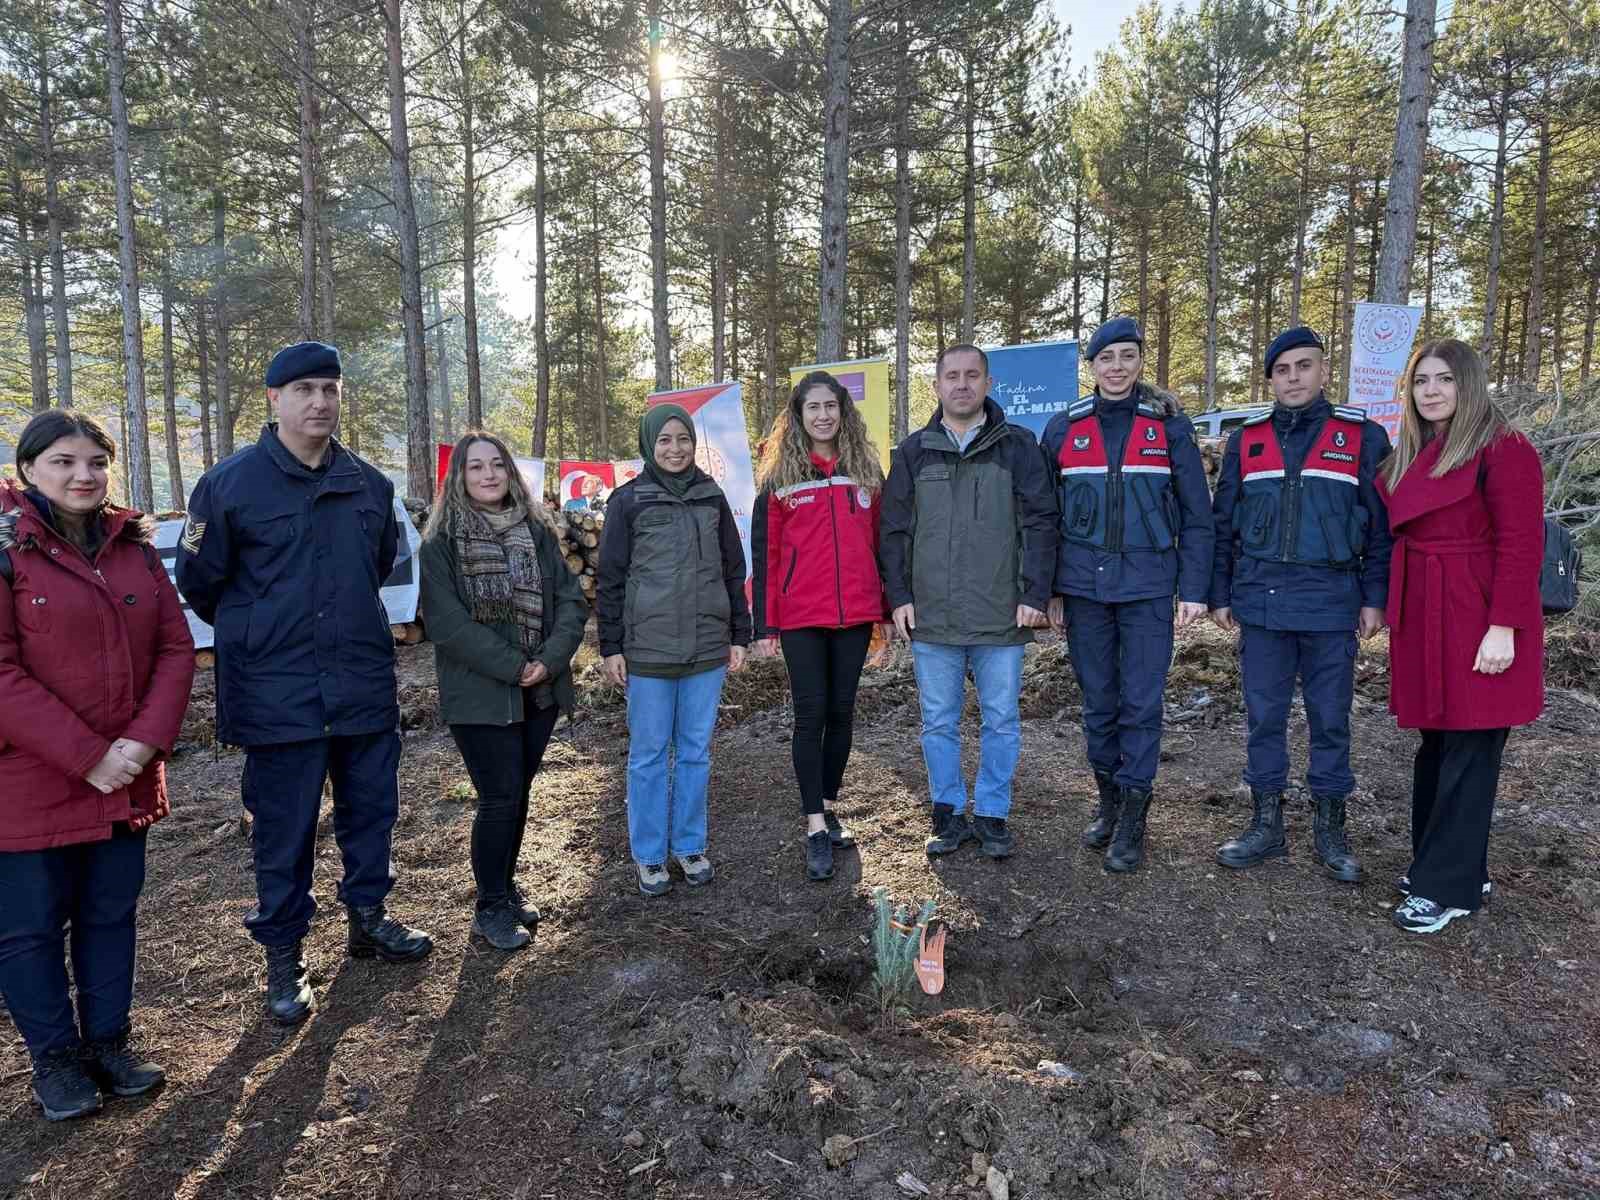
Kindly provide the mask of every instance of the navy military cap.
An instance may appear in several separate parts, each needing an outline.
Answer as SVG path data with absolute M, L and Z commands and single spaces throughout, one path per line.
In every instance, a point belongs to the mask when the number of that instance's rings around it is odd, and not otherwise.
M 1114 318 L 1101 324 L 1090 338 L 1087 349 L 1087 357 L 1091 362 L 1102 350 L 1111 345 L 1124 342 L 1133 342 L 1143 346 L 1143 337 L 1138 322 L 1134 317 L 1124 316 Z
M 269 364 L 265 377 L 266 387 L 280 388 L 298 379 L 309 377 L 341 378 L 341 360 L 338 348 L 321 342 L 305 341 L 288 346 L 278 351 Z
M 1314 347 L 1320 351 L 1325 351 L 1324 345 L 1318 334 L 1309 327 L 1301 325 L 1285 330 L 1272 341 L 1266 352 L 1264 363 L 1265 373 L 1270 376 L 1276 359 L 1286 351 L 1307 346 Z

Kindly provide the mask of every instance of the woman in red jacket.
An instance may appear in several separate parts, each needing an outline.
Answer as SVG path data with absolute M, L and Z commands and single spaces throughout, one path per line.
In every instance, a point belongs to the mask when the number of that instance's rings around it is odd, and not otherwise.
M 0 993 L 33 1058 L 33 1094 L 50 1120 L 81 1116 L 100 1108 L 102 1088 L 121 1096 L 139 1095 L 162 1083 L 165 1073 L 135 1052 L 129 1042 L 137 904 L 144 877 L 146 830 L 168 812 L 162 761 L 178 735 L 194 672 L 194 645 L 176 592 L 151 544 L 153 521 L 107 502 L 107 483 L 115 445 L 98 421 L 69 411 L 52 409 L 31 419 L 17 443 L 16 462 L 22 486 L 0 480 L 0 779 L 4 779 L 0 836 Z M 68 928 L 76 999 L 75 1015 L 64 961 Z
M 753 605 L 758 651 L 771 655 L 780 643 L 790 677 L 794 704 L 793 761 L 807 825 L 806 858 L 808 878 L 818 882 L 833 876 L 833 849 L 855 843 L 833 810 L 851 748 L 854 702 L 874 623 L 884 621 L 885 608 L 876 555 L 883 475 L 878 452 L 847 389 L 827 371 L 813 371 L 800 380 L 776 421 L 762 458 L 752 534 Z
M 1403 380 L 1406 397 L 1397 445 L 1380 471 L 1394 542 L 1387 614 L 1390 625 L 1391 707 L 1401 728 L 1418 728 L 1423 738 L 1415 759 L 1412 810 L 1414 861 L 1398 884 L 1408 897 L 1394 912 L 1395 924 L 1410 932 L 1431 933 L 1476 910 L 1489 892 L 1487 847 L 1502 755 L 1509 728 L 1536 720 L 1543 705 L 1543 632 L 1539 580 L 1542 557 L 1543 470 L 1537 450 L 1497 411 L 1489 397 L 1485 367 L 1475 350 L 1458 340 L 1425 343 L 1412 357 Z

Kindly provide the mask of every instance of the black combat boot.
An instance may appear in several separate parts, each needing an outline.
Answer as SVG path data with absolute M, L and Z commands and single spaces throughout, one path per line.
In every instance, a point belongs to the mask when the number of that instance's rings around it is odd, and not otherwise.
M 1099 801 L 1096 819 L 1083 831 L 1082 842 L 1084 848 L 1102 850 L 1111 842 L 1121 808 L 1121 793 L 1110 772 L 1095 771 L 1094 775 L 1099 794 Z
M 1314 846 L 1317 857 L 1329 874 L 1342 882 L 1359 883 L 1363 876 L 1359 861 L 1351 850 L 1345 830 L 1347 797 L 1320 795 L 1314 797 L 1316 808 L 1314 831 Z
M 101 1110 L 103 1100 L 100 1090 L 84 1069 L 79 1048 L 75 1046 L 46 1053 L 33 1063 L 32 1090 L 47 1119 L 54 1122 L 85 1116 Z
M 1123 787 L 1120 798 L 1121 810 L 1113 841 L 1104 858 L 1104 868 L 1110 872 L 1122 873 L 1134 871 L 1141 863 L 1146 822 L 1152 797 L 1152 791 Z
M 141 1095 L 164 1083 L 166 1076 L 163 1068 L 146 1060 L 131 1047 L 129 1031 L 125 1029 L 119 1036 L 110 1039 L 85 1043 L 83 1050 L 84 1069 L 105 1089 L 120 1097 L 133 1097 Z
M 380 957 L 389 962 L 406 962 L 420 960 L 431 952 L 434 944 L 427 933 L 409 927 L 388 915 L 382 903 L 368 907 L 349 907 L 348 912 L 348 950 L 351 956 L 358 958 Z
M 267 975 L 267 1004 L 271 1017 L 279 1023 L 288 1026 L 299 1024 L 309 1016 L 314 1007 L 314 995 L 308 981 L 306 964 L 303 960 L 301 942 L 296 942 L 289 945 L 266 947 Z
M 1231 868 L 1246 868 L 1259 864 L 1267 859 L 1287 855 L 1287 849 L 1282 816 L 1283 797 L 1281 793 L 1252 790 L 1254 810 L 1250 824 L 1240 835 L 1222 844 L 1216 852 L 1217 862 Z

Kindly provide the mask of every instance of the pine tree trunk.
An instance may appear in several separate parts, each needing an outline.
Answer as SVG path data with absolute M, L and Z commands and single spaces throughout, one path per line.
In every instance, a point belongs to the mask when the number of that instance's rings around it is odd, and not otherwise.
M 1169 281 L 1163 277 L 1155 300 L 1158 324 L 1156 370 L 1156 385 L 1163 390 L 1170 390 L 1170 374 L 1172 343 L 1172 325 Z
M 846 285 L 849 205 L 849 124 L 851 91 L 849 46 L 852 0 L 827 0 L 827 21 L 824 68 L 823 139 L 823 172 L 820 220 L 819 297 L 816 356 L 818 362 L 832 362 L 844 358 L 844 319 L 847 300 Z
M 1427 238 L 1426 273 L 1424 299 L 1424 309 L 1422 325 L 1422 341 L 1432 340 L 1433 334 L 1435 273 L 1436 243 L 1433 222 L 1431 218 Z
M 601 247 L 600 201 L 597 174 L 591 171 L 591 263 L 595 341 L 596 379 L 595 392 L 598 421 L 598 437 L 601 457 L 609 457 L 611 453 L 611 435 L 609 417 L 607 339 L 604 305 L 604 289 Z M 719 368 L 715 373 L 717 382 L 723 378 Z
M 1220 216 L 1222 179 L 1221 128 L 1214 128 L 1211 135 L 1207 176 L 1208 228 L 1207 257 L 1207 288 L 1205 318 L 1205 352 L 1202 398 L 1205 409 L 1215 408 L 1217 401 L 1218 330 L 1221 283 L 1221 261 Z
M 908 435 L 909 416 L 911 293 L 912 284 L 911 241 L 912 184 L 910 166 L 910 40 L 905 8 L 901 6 L 896 15 L 895 201 L 895 391 L 892 437 L 896 444 Z
M 1249 386 L 1248 402 L 1253 406 L 1258 403 L 1262 381 L 1260 373 L 1252 368 L 1261 353 L 1262 303 L 1262 264 L 1259 257 L 1252 275 L 1250 302 L 1251 306 L 1250 329 L 1250 345 L 1247 362 L 1252 369 L 1248 370 Z
M 775 190 L 779 185 L 770 113 L 766 118 L 763 142 L 765 192 L 764 201 L 764 255 L 765 277 L 764 300 L 764 369 L 768 421 L 776 419 L 781 403 L 777 378 L 778 364 L 777 344 L 778 332 L 778 276 L 779 268 L 777 230 L 779 197 Z
M 213 190 L 212 203 L 214 264 L 213 294 L 216 318 L 216 357 L 215 361 L 217 457 L 224 460 L 234 452 L 235 412 L 231 397 L 230 332 L 227 296 L 229 290 L 228 267 L 229 249 L 226 234 L 226 218 L 227 202 L 225 191 L 219 187 Z
M 963 235 L 962 293 L 959 342 L 972 344 L 975 339 L 976 239 L 976 118 L 975 57 L 969 52 L 965 57 L 964 102 Z
M 1356 241 L 1356 211 L 1359 198 L 1358 191 L 1359 186 L 1352 146 L 1352 161 L 1347 180 L 1346 213 L 1342 271 L 1340 279 L 1340 302 L 1339 321 L 1342 332 L 1339 341 L 1339 372 L 1329 398 L 1338 404 L 1348 392 L 1353 342 L 1355 261 Z
M 346 379 L 343 391 L 344 409 L 344 424 L 348 429 L 347 443 L 352 452 L 360 453 L 362 447 L 361 426 L 361 398 L 359 389 L 354 382 Z
M 64 409 L 73 406 L 73 369 L 64 259 L 64 243 L 58 169 L 54 141 L 54 126 L 48 57 L 41 37 L 39 45 L 38 70 L 40 85 L 40 129 L 46 199 L 48 248 L 50 264 L 56 371 L 56 403 Z
M 1583 342 L 1580 372 L 1580 383 L 1588 383 L 1592 377 L 1597 318 L 1600 318 L 1600 250 L 1592 233 L 1589 242 L 1589 254 Z
M 139 281 L 129 144 L 130 136 L 126 94 L 126 57 L 121 0 L 105 0 L 104 12 L 106 24 L 113 167 L 116 197 L 125 387 L 125 410 L 127 426 L 126 462 L 128 473 L 130 506 L 148 513 L 154 504 L 146 397 Z
M 483 404 L 478 314 L 476 300 L 477 232 L 477 197 L 475 99 L 472 87 L 472 65 L 467 52 L 466 32 L 468 15 L 463 4 L 457 41 L 463 90 L 463 223 L 462 238 L 463 260 L 463 338 L 467 382 L 466 423 L 469 428 L 483 428 Z
M 1104 258 L 1103 257 L 1099 317 L 1099 323 L 1104 324 L 1109 317 L 1115 240 L 1114 230 L 1108 221 L 1105 237 Z
M 1375 177 L 1372 182 L 1372 191 L 1369 209 L 1368 251 L 1366 300 L 1371 303 L 1375 299 L 1377 276 L 1377 268 L 1381 235 L 1381 225 L 1383 210 L 1381 177 Z
M 650 243 L 652 274 L 652 317 L 654 348 L 655 388 L 661 392 L 672 388 L 667 247 L 667 198 L 665 176 L 665 125 L 660 43 L 661 37 L 660 0 L 647 0 L 650 38 L 648 118 L 649 168 L 651 193 L 650 206 Z
M 210 380 L 209 332 L 204 297 L 195 300 L 193 305 L 195 324 L 195 351 L 197 359 L 199 402 L 199 425 L 202 455 L 203 471 L 210 471 L 215 461 L 212 421 L 212 400 Z
M 1550 123 L 1547 114 L 1540 122 L 1539 147 L 1526 336 L 1526 345 L 1519 374 L 1520 381 L 1535 389 L 1539 386 L 1544 310 L 1545 245 L 1548 235 L 1548 203 L 1551 149 Z
M 1296 223 L 1296 243 L 1293 263 L 1289 323 L 1291 327 L 1299 325 L 1305 273 L 1307 233 L 1311 208 L 1311 179 L 1312 141 L 1309 121 L 1302 117 L 1302 139 Z
M 431 323 L 433 327 L 439 391 L 440 439 L 448 445 L 455 441 L 453 414 L 453 397 L 449 374 L 449 351 L 447 333 L 447 323 L 443 313 L 439 289 L 435 280 L 430 285 Z M 481 428 L 471 420 L 470 410 L 467 419 L 467 428 Z
M 535 75 L 534 152 L 534 191 L 535 269 L 534 326 L 536 365 L 535 417 L 530 451 L 536 459 L 547 455 L 551 384 L 547 308 L 547 257 L 546 228 L 548 201 L 546 169 L 546 93 L 544 47 L 540 44 Z
M 318 236 L 319 240 L 318 271 L 321 300 L 318 312 L 318 338 L 332 344 L 335 337 L 335 278 L 333 270 L 332 239 L 331 223 L 328 214 L 326 194 L 321 194 L 318 203 Z
M 1374 294 L 1379 303 L 1404 304 L 1409 301 L 1412 260 L 1414 256 L 1430 115 L 1432 66 L 1435 41 L 1436 0 L 1407 0 L 1399 99 L 1382 245 Z
M 390 172 L 401 266 L 400 293 L 404 339 L 407 453 L 407 498 L 425 503 L 432 497 L 436 456 L 432 434 L 422 309 L 419 240 L 410 161 L 401 0 L 384 0 L 389 116 Z
M 726 335 L 727 283 L 727 220 L 723 210 L 726 182 L 727 126 L 723 83 L 719 80 L 715 86 L 714 106 L 713 179 L 712 193 L 705 201 L 711 236 L 708 249 L 711 265 L 712 380 L 718 382 L 726 378 L 727 358 Z
M 315 333 L 316 260 L 318 219 L 318 194 L 315 165 L 316 141 L 316 98 L 314 84 L 314 53 L 312 44 L 314 13 L 312 0 L 305 0 L 294 17 L 299 108 L 299 159 L 301 190 L 300 234 L 301 270 L 299 305 L 299 332 L 302 340 L 311 340 Z
M 163 258 L 161 276 L 163 397 L 163 411 L 167 460 L 172 510 L 186 509 L 186 490 L 184 486 L 181 460 L 176 399 L 176 365 L 173 337 L 173 287 L 170 255 Z M 173 244 L 167 186 L 163 178 L 161 193 L 161 211 L 165 240 L 169 246 Z
M 10 156 L 10 178 L 14 200 L 17 229 L 16 245 L 21 286 L 20 294 L 28 349 L 30 390 L 33 412 L 42 412 L 50 407 L 48 357 L 41 298 L 36 291 L 29 208 L 24 191 L 15 146 Z
M 1071 321 L 1074 341 L 1082 338 L 1083 311 L 1083 246 L 1086 211 L 1085 191 L 1081 179 L 1075 189 L 1072 204 L 1072 261 L 1071 274 L 1072 308 Z
M 1497 125 L 1497 148 L 1492 186 L 1492 198 L 1489 247 L 1485 293 L 1481 351 L 1486 358 L 1492 353 L 1498 298 L 1500 268 L 1503 248 L 1506 190 L 1508 128 L 1510 120 L 1511 78 L 1509 73 L 1503 78 Z

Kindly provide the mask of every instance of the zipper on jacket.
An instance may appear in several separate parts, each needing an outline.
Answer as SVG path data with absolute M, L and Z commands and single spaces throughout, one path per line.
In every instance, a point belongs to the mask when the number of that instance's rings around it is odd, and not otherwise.
M 830 483 L 827 489 L 834 559 L 836 600 L 839 614 L 839 626 L 844 627 L 844 611 L 842 599 L 842 571 L 839 544 L 839 531 L 833 495 L 836 486 Z

